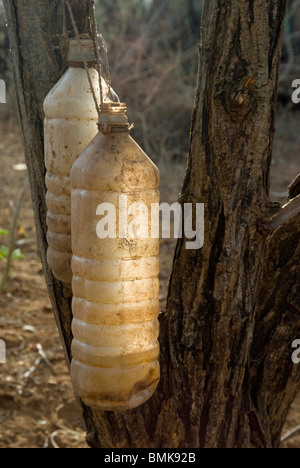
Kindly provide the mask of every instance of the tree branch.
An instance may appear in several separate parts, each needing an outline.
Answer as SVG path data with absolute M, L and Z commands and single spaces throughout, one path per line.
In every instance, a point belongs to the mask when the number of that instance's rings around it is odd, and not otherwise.
M 280 209 L 278 213 L 274 216 L 272 218 L 266 225 L 269 229 L 274 230 L 286 223 L 288 223 L 293 217 L 297 216 L 300 212 L 300 195 L 298 195 L 298 196 L 290 201 Z
M 298 195 L 300 195 L 300 173 L 296 178 L 291 184 L 288 188 L 289 192 L 289 198 L 292 199 L 296 197 Z
M 255 312 L 256 316 L 256 323 L 251 353 L 251 391 L 255 403 L 263 421 L 267 421 L 275 447 L 279 444 L 282 427 L 291 404 L 299 390 L 300 376 L 300 366 L 293 365 L 291 358 L 292 352 L 291 346 L 294 340 L 300 337 L 300 241 L 300 234 L 299 230 L 300 220 L 300 211 L 290 217 L 281 216 L 279 225 L 269 239 L 265 255 L 265 260 Z M 296 205 L 299 206 L 299 197 Z

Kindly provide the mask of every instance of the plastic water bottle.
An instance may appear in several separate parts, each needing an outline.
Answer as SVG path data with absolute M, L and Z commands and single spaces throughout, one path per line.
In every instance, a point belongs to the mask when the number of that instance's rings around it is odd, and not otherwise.
M 159 170 L 129 135 L 125 104 L 111 103 L 103 106 L 99 124 L 99 133 L 75 163 L 71 173 L 72 198 L 73 302 L 73 333 L 71 374 L 73 383 L 84 403 L 88 406 L 110 411 L 123 411 L 137 407 L 149 399 L 157 387 L 160 375 L 159 362 L 159 325 L 158 321 L 159 307 L 159 236 L 151 236 L 151 224 L 158 218 L 151 216 L 153 205 L 159 205 Z
M 95 136 L 98 131 L 97 127 L 98 115 L 86 71 L 83 64 L 82 53 L 77 40 L 70 40 L 68 57 L 69 69 L 49 93 L 44 101 L 45 122 L 44 126 L 45 142 L 46 185 L 48 190 L 46 199 L 48 211 L 47 215 L 48 233 L 48 263 L 55 277 L 65 283 L 71 283 L 72 278 L 71 263 L 72 256 L 71 245 L 71 202 L 70 173 L 73 163 Z M 90 77 L 97 96 L 99 95 L 99 78 L 95 66 L 94 42 L 89 39 L 80 39 L 84 55 L 88 63 Z M 102 79 L 104 94 L 106 97 L 108 93 L 106 83 Z

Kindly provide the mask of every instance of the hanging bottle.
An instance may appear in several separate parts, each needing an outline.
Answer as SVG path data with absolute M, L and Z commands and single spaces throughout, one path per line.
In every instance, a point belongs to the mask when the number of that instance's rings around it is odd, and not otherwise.
M 56 278 L 66 283 L 71 283 L 72 278 L 71 265 L 71 208 L 70 173 L 73 163 L 95 136 L 97 132 L 97 125 L 98 115 L 86 71 L 83 64 L 82 51 L 86 59 L 92 83 L 98 97 L 99 94 L 99 78 L 95 66 L 94 44 L 91 39 L 81 38 L 81 49 L 76 39 L 70 40 L 68 57 L 69 69 L 49 93 L 44 102 L 45 121 L 44 128 L 45 147 L 46 181 L 47 193 L 46 200 L 48 211 L 47 215 L 48 233 L 47 237 L 49 246 L 47 255 L 48 263 Z M 104 97 L 108 94 L 106 83 L 102 79 Z
M 129 136 L 125 105 L 121 103 L 103 104 L 99 125 L 100 131 L 93 141 L 75 163 L 71 173 L 72 198 L 73 300 L 73 333 L 71 374 L 74 385 L 83 401 L 86 405 L 109 411 L 123 411 L 139 406 L 149 399 L 155 390 L 160 377 L 158 336 L 159 332 L 158 316 L 159 312 L 159 236 L 150 236 L 157 218 L 152 215 L 151 207 L 159 205 L 159 171 L 133 139 Z

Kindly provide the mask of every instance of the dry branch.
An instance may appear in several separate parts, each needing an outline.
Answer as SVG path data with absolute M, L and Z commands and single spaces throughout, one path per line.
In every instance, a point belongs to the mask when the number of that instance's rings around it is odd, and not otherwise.
M 289 222 L 291 218 L 292 218 L 296 216 L 300 213 L 300 195 L 298 195 L 281 208 L 279 212 L 267 223 L 267 227 L 272 230 L 274 230 L 285 223 Z

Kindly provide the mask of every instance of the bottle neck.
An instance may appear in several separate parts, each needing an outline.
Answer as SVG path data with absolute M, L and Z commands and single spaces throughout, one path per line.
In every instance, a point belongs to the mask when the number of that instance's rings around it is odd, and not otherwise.
M 84 63 L 83 62 L 69 61 L 68 62 L 69 67 L 74 68 L 78 68 L 85 69 Z M 88 68 L 96 68 L 96 61 L 88 61 L 87 64 Z
M 95 57 L 94 44 L 91 39 L 85 36 L 80 38 L 80 45 L 77 39 L 71 39 L 69 42 L 69 50 L 67 60 L 70 67 L 79 68 L 84 68 L 84 63 L 83 56 L 89 68 L 95 67 L 96 61 Z
M 126 113 L 126 104 L 122 103 L 103 103 L 101 107 L 101 113 L 99 118 L 98 125 L 99 131 L 104 134 L 115 133 L 127 132 L 127 134 L 129 130 L 129 126 L 128 119 Z

